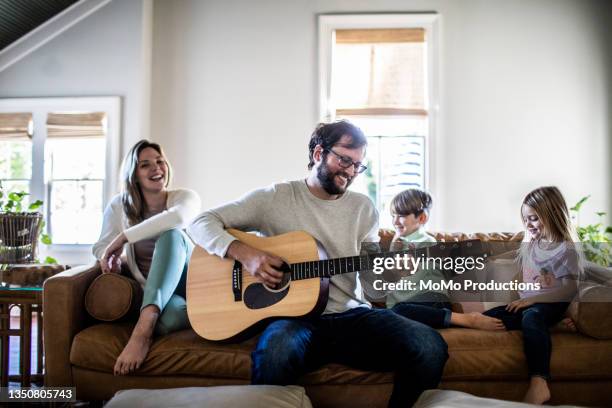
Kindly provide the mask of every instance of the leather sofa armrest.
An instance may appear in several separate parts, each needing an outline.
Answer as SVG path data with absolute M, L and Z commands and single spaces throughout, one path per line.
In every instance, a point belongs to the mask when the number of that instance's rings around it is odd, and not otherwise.
M 73 386 L 73 381 L 70 360 L 70 352 L 73 339 L 75 335 L 89 325 L 92 321 L 85 309 L 84 302 L 86 292 L 90 284 L 101 272 L 98 263 L 94 265 L 86 265 L 70 269 L 47 279 L 44 284 L 43 297 L 44 325 L 43 323 L 45 359 L 45 386 Z
M 612 282 L 612 267 L 605 267 L 586 260 L 584 275 L 581 280 L 605 285 L 606 286 L 610 286 L 609 282 Z

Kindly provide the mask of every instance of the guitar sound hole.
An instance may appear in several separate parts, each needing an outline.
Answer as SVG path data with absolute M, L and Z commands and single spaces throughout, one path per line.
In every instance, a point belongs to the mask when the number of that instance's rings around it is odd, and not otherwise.
M 269 287 L 264 285 L 268 290 L 273 291 L 280 291 L 284 289 L 289 285 L 291 277 L 291 270 L 288 264 L 284 263 L 282 264 L 279 270 L 283 272 L 283 276 L 281 280 L 282 281 L 278 283 L 273 287 Z
M 282 300 L 287 294 L 289 290 L 290 278 L 290 266 L 284 263 L 279 269 L 283 272 L 283 277 L 281 281 L 273 287 L 268 287 L 261 283 L 254 283 L 245 288 L 243 296 L 245 305 L 251 309 L 259 309 L 271 306 Z
M 250 309 L 259 309 L 271 306 L 282 300 L 287 294 L 289 290 L 289 286 L 282 290 L 278 291 L 272 291 L 264 286 L 262 283 L 255 283 L 248 286 L 245 290 L 243 296 L 245 305 Z

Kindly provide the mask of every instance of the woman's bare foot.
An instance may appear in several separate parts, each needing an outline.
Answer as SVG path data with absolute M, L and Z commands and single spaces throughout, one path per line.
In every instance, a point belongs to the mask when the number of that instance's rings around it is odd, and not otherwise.
M 572 318 L 568 317 L 565 318 L 559 322 L 559 326 L 564 329 L 573 332 L 577 332 L 577 328 Z
M 117 359 L 114 368 L 114 375 L 125 375 L 138 369 L 146 357 L 148 353 L 151 343 L 151 338 L 139 335 L 133 333 L 125 347 Z
M 524 397 L 523 401 L 532 404 L 541 405 L 550 399 L 551 396 L 547 381 L 546 379 L 537 376 L 533 376 L 530 380 L 530 384 L 527 392 Z
M 137 323 L 127 344 L 117 359 L 113 370 L 115 375 L 125 375 L 138 369 L 145 359 L 147 355 L 152 342 L 152 335 L 159 316 L 159 309 L 154 305 L 150 305 L 142 309 L 140 316 Z
M 472 312 L 468 313 L 452 313 L 451 318 L 451 323 L 455 325 L 465 327 L 478 329 L 485 330 L 504 330 L 505 328 L 503 322 L 499 319 L 487 316 L 477 312 Z

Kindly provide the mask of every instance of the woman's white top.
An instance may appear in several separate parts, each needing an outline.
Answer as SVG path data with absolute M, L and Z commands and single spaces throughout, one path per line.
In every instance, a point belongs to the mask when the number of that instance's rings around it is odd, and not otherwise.
M 129 226 L 127 218 L 124 212 L 120 194 L 115 196 L 107 206 L 104 212 L 101 235 L 98 241 L 93 247 L 92 251 L 97 260 L 101 259 L 107 247 L 117 235 L 123 232 L 128 240 L 124 247 L 127 258 L 127 264 L 133 276 L 143 287 L 146 279 L 139 269 L 136 262 L 133 244 L 139 241 L 155 237 L 166 231 L 177 228 L 182 229 L 186 228 L 189 224 L 200 212 L 201 200 L 196 192 L 186 189 L 167 190 L 166 210 L 147 219 L 134 226 Z

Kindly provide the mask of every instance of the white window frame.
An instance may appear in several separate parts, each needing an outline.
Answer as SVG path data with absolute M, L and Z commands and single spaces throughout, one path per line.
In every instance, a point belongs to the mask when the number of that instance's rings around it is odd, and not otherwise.
M 335 43 L 335 29 L 363 29 L 424 28 L 426 33 L 427 59 L 427 66 L 426 71 L 428 92 L 426 93 L 425 106 L 428 113 L 428 134 L 425 140 L 425 188 L 435 196 L 439 198 L 438 192 L 439 183 L 433 183 L 432 170 L 435 164 L 435 144 L 437 137 L 439 114 L 439 35 L 440 15 L 433 13 L 416 13 L 410 14 L 403 13 L 399 14 L 358 14 L 318 15 L 319 30 L 318 34 L 319 82 L 319 115 L 320 121 L 332 121 L 336 119 L 334 102 L 331 97 L 332 59 L 333 48 Z
M 102 97 L 52 97 L 30 98 L 8 98 L 0 99 L 0 112 L 31 112 L 34 126 L 34 130 L 32 138 L 32 171 L 30 185 L 30 201 L 40 200 L 44 201 L 43 213 L 46 219 L 49 213 L 49 204 L 47 194 L 48 175 L 44 175 L 45 167 L 45 142 L 47 138 L 47 114 L 51 112 L 68 111 L 78 111 L 107 112 L 106 160 L 103 196 L 103 209 L 107 205 L 117 188 L 120 151 L 121 113 L 121 98 L 117 96 L 106 96 Z M 92 260 L 91 249 L 92 245 L 84 244 L 53 244 L 42 248 L 45 255 L 52 256 L 62 263 L 83 263 Z

